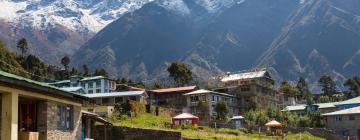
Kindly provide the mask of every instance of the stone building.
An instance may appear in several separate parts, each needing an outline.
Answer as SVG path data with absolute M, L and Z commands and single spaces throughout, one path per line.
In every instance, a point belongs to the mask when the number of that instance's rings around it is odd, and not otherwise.
M 241 109 L 241 112 L 245 112 L 246 110 L 255 106 L 264 107 L 271 105 L 276 105 L 276 97 L 275 99 L 276 91 L 274 88 L 274 81 L 268 72 L 264 70 L 257 70 L 253 71 L 233 74 L 228 73 L 220 79 L 220 88 L 216 88 L 215 91 L 226 93 L 236 96 L 239 100 Z
M 229 94 L 212 91 L 201 89 L 188 93 L 184 94 L 184 96 L 186 96 L 187 105 L 187 109 L 189 113 L 194 114 L 200 116 L 201 121 L 210 121 L 212 117 L 212 116 L 216 116 L 215 105 L 220 101 L 225 101 L 225 102 L 229 108 L 229 111 L 228 116 L 231 117 L 235 116 L 239 114 L 239 111 L 237 99 L 234 95 L 229 95 Z M 204 110 L 199 110 L 199 103 L 202 102 Z M 199 115 L 200 111 L 206 111 L 201 113 L 205 114 L 203 116 Z
M 0 122 L 1 126 L 0 130 L 1 140 L 18 140 L 27 139 L 28 135 L 37 136 L 39 140 L 81 140 L 81 114 L 82 102 L 87 99 L 85 96 L 65 91 L 49 85 L 0 71 L 0 98 L 1 96 L 0 105 L 1 120 Z
M 159 107 L 170 108 L 177 110 L 178 112 L 182 112 L 182 111 L 187 104 L 185 95 L 184 97 L 183 95 L 186 93 L 188 93 L 194 91 L 198 89 L 196 86 L 189 86 L 185 87 L 181 87 L 171 88 L 161 89 L 151 90 L 147 91 L 148 94 L 150 98 L 150 102 L 151 104 Z
M 333 131 L 337 134 L 343 136 L 349 136 L 349 138 L 356 140 L 360 139 L 360 107 L 355 107 L 347 109 L 346 109 L 333 112 L 324 114 L 321 115 L 326 117 L 326 125 L 327 129 L 329 129 Z

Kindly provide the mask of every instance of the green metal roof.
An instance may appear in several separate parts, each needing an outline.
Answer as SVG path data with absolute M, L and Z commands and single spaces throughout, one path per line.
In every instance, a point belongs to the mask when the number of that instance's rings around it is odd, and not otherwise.
M 9 73 L 2 71 L 0 71 L 0 77 L 4 77 L 19 81 L 25 82 L 31 84 L 35 86 L 38 86 L 51 89 L 66 93 L 67 94 L 71 94 L 79 96 L 85 97 L 85 96 L 71 92 L 66 91 L 61 89 L 54 86 L 52 86 L 46 83 L 40 82 L 33 80 L 23 77 Z
M 288 106 L 284 109 L 282 110 L 285 111 L 296 111 L 305 110 L 305 109 L 307 105 L 305 104 L 300 104 L 298 105 Z M 337 102 L 332 102 L 328 103 L 318 103 L 314 105 L 318 105 L 319 107 L 319 109 L 329 108 L 336 107 L 336 105 L 339 103 Z

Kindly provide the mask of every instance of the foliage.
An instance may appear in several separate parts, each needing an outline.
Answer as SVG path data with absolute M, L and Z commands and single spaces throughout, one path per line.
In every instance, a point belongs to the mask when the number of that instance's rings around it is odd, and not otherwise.
M 320 96 L 317 100 L 318 103 L 324 103 L 331 102 L 331 100 L 329 96 Z
M 93 75 L 94 76 L 101 76 L 108 77 L 108 74 L 105 69 L 101 68 L 102 69 L 96 69 Z
M 348 87 L 348 89 L 350 92 L 350 97 L 353 97 L 351 98 L 355 97 L 360 96 L 360 77 L 356 76 L 355 76 L 353 77 L 352 77 L 348 79 L 344 82 L 344 86 Z
M 116 103 L 114 107 L 114 112 L 118 112 L 120 114 L 125 114 L 129 116 L 132 114 L 130 114 L 131 110 L 131 107 L 130 102 L 128 99 L 126 102 L 122 103 Z
M 199 119 L 206 119 L 208 116 L 208 111 L 209 109 L 207 105 L 205 105 L 209 102 L 205 102 L 199 101 L 196 109 L 197 111 L 197 116 L 201 118 Z
M 152 89 L 161 89 L 162 87 L 162 85 L 161 84 L 156 82 L 155 84 L 154 82 L 154 86 L 153 84 Z
M 0 70 L 11 73 L 22 76 L 26 77 L 30 77 L 29 76 L 17 60 L 16 57 L 16 55 L 12 53 L 6 48 L 5 47 L 1 40 L 0 41 Z
M 64 67 L 66 72 L 68 70 L 68 66 L 69 66 L 71 60 L 70 60 L 69 56 L 65 55 L 67 56 L 65 56 L 61 59 L 61 63 Z
M 296 86 L 297 89 L 299 93 L 299 95 L 302 100 L 306 100 L 307 102 L 311 102 L 313 100 L 313 96 L 308 86 L 308 85 L 303 77 L 300 77 Z
M 296 97 L 298 95 L 298 91 L 297 88 L 296 88 L 288 83 L 287 81 L 283 81 L 280 86 L 279 91 L 284 93 L 285 94 L 289 96 Z
M 131 112 L 135 113 L 136 116 L 140 114 L 142 114 L 146 112 L 145 104 L 143 103 L 138 102 L 134 101 L 130 101 L 129 104 L 130 102 L 130 108 Z
M 28 44 L 26 39 L 25 38 L 21 38 L 17 43 L 17 49 L 18 47 L 21 51 L 22 56 L 23 58 L 28 49 Z
M 216 103 L 215 107 L 215 111 L 217 115 L 216 118 L 216 119 L 221 120 L 225 120 L 227 119 L 228 111 L 229 113 L 229 108 L 225 101 L 221 100 L 220 101 Z
M 245 122 L 249 127 L 262 126 L 267 122 L 270 120 L 270 119 L 266 110 L 262 109 L 258 109 L 254 110 L 251 110 L 245 113 L 244 118 Z
M 337 89 L 336 84 L 330 76 L 324 75 L 325 76 L 321 76 L 318 82 L 319 87 L 320 86 L 323 93 L 322 94 L 327 96 L 330 97 L 335 94 L 337 93 Z
M 167 70 L 169 73 L 170 77 L 173 77 L 174 81 L 178 83 L 176 84 L 183 85 L 184 85 L 192 81 L 193 80 L 192 73 L 184 63 L 178 62 L 173 62 L 167 69 Z
M 84 64 L 83 67 L 83 76 L 86 77 L 90 76 L 89 69 L 87 64 Z

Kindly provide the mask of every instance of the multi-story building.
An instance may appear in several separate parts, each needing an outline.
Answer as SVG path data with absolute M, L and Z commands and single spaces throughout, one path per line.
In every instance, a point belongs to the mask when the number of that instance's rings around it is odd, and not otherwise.
M 223 93 L 201 89 L 195 91 L 184 94 L 185 97 L 186 95 L 187 106 L 187 110 L 192 114 L 200 115 L 199 114 L 199 103 L 202 102 L 206 111 L 201 113 L 205 115 L 201 117 L 201 121 L 206 121 L 211 120 L 211 116 L 216 116 L 217 112 L 215 110 L 215 106 L 219 101 L 223 101 L 228 104 L 226 105 L 229 107 L 229 111 L 228 116 L 230 117 L 235 116 L 239 114 L 239 109 L 237 103 L 237 99 L 235 96 L 224 93 Z
M 220 88 L 215 89 L 215 91 L 226 93 L 236 96 L 239 100 L 241 108 L 241 112 L 245 111 L 249 108 L 256 106 L 265 107 L 271 105 L 276 105 L 276 97 L 275 99 L 276 91 L 274 88 L 274 81 L 270 75 L 266 70 L 257 70 L 253 71 L 233 74 L 228 73 L 220 79 Z
M 52 83 L 48 83 L 51 85 L 61 88 L 77 87 L 81 87 L 84 90 L 85 94 L 101 93 L 105 93 L 114 92 L 116 89 L 116 83 L 114 80 L 107 78 L 103 76 L 85 77 L 77 76 L 74 76 L 70 77 L 70 80 L 65 80 Z

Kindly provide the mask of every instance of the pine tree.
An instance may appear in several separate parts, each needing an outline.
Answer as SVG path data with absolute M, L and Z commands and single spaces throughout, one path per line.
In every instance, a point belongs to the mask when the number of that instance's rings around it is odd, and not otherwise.
M 27 52 L 28 48 L 28 44 L 26 39 L 25 38 L 21 38 L 17 43 L 17 49 L 18 47 L 21 51 L 22 57 L 24 57 L 26 52 Z
M 327 96 L 330 97 L 335 94 L 337 93 L 337 89 L 336 84 L 330 76 L 324 75 L 325 76 L 321 76 L 318 82 L 319 86 L 320 86 L 323 93 L 322 94 Z
M 297 89 L 299 93 L 301 99 L 304 100 L 308 100 L 306 101 L 312 100 L 313 97 L 311 92 L 308 86 L 308 85 L 303 77 L 300 77 L 296 86 Z

